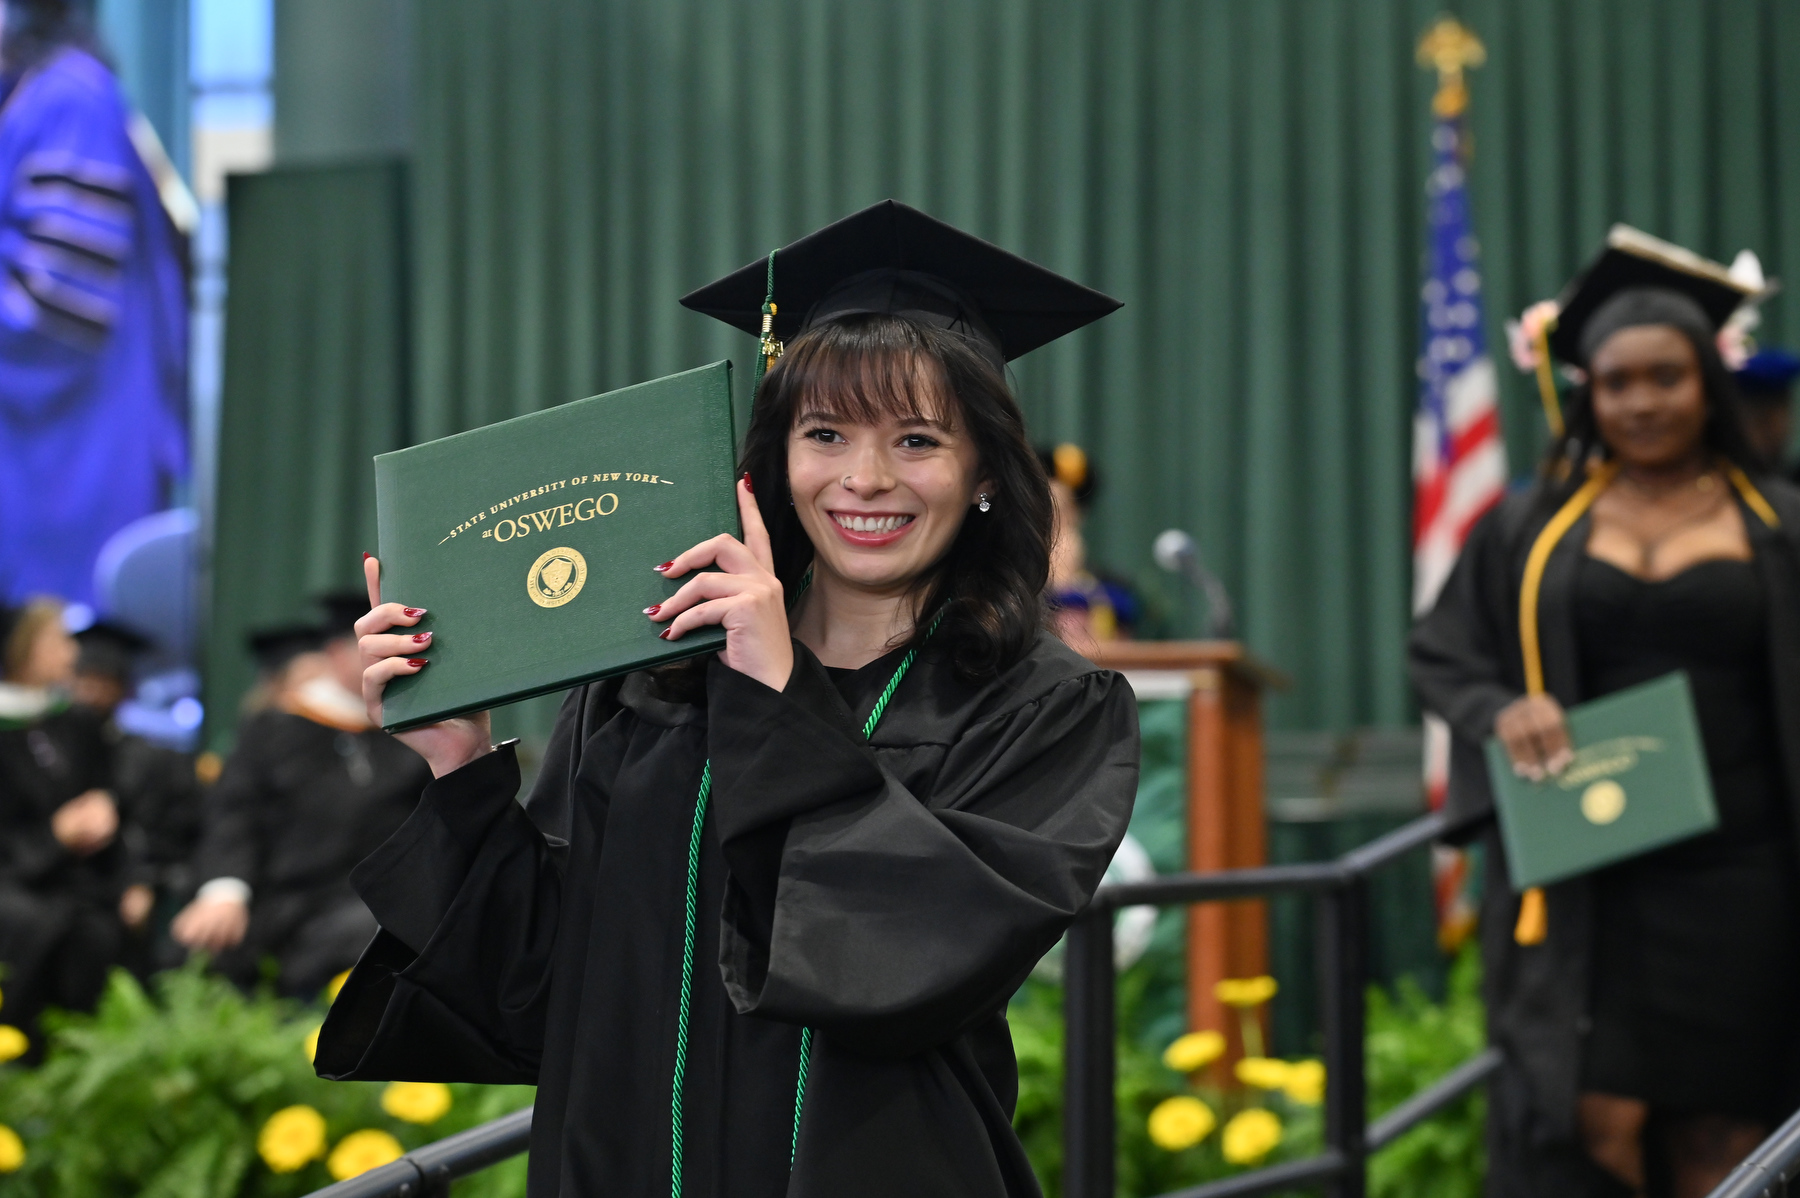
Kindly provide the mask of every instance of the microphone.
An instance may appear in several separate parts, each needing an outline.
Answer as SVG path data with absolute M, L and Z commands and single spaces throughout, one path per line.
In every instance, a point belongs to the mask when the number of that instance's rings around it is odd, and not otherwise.
M 1159 534 L 1153 542 L 1153 558 L 1162 570 L 1185 577 L 1204 597 L 1207 605 L 1206 635 L 1214 639 L 1232 639 L 1235 635 L 1235 619 L 1228 593 L 1220 579 L 1205 566 L 1195 539 L 1187 531 L 1171 528 Z

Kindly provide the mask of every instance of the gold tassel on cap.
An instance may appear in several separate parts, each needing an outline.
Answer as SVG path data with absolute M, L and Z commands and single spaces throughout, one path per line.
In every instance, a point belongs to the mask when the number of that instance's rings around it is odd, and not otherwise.
M 1540 944 L 1547 938 L 1547 907 L 1544 892 L 1541 887 L 1531 887 L 1523 893 L 1514 932 L 1514 938 L 1517 945 L 1528 946 Z

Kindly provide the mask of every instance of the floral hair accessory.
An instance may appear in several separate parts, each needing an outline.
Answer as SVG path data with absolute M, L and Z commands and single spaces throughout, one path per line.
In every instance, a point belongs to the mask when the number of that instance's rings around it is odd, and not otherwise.
M 1540 353 L 1539 348 L 1549 326 L 1560 314 L 1560 305 L 1554 300 L 1544 300 L 1529 306 L 1517 320 L 1507 320 L 1506 325 L 1510 355 L 1514 364 L 1522 373 L 1533 374 L 1538 370 Z

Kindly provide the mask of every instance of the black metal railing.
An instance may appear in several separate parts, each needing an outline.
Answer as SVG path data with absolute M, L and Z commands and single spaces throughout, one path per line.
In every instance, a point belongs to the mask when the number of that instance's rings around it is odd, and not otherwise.
M 527 1150 L 534 1109 L 526 1108 L 409 1152 L 397 1160 L 314 1193 L 308 1198 L 447 1198 L 452 1182 Z
M 1800 1175 L 1800 1112 L 1796 1112 L 1727 1176 L 1708 1198 L 1789 1198 L 1791 1186 Z
M 1316 1155 L 1178 1191 L 1163 1198 L 1238 1198 L 1298 1187 L 1322 1187 L 1334 1198 L 1363 1198 L 1367 1156 L 1485 1080 L 1501 1064 L 1498 1051 L 1488 1048 L 1370 1126 L 1366 1123 L 1364 1049 L 1365 995 L 1368 979 L 1367 879 L 1372 872 L 1443 836 L 1452 826 L 1441 812 L 1419 818 L 1333 861 L 1168 876 L 1145 882 L 1103 886 L 1069 932 L 1065 961 L 1065 1066 L 1064 1193 L 1067 1198 L 1112 1198 L 1114 1193 L 1115 1109 L 1113 914 L 1121 908 L 1140 905 L 1170 906 L 1298 893 L 1315 897 L 1319 935 L 1323 1057 L 1326 1073 L 1323 1150 Z

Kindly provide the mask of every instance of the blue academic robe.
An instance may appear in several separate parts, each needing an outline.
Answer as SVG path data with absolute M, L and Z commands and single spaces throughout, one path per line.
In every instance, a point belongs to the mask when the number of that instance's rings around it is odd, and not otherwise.
M 129 110 L 112 73 L 89 53 L 66 47 L 26 72 L 0 107 L 0 514 L 0 601 L 44 593 L 92 603 L 94 561 L 106 538 L 133 520 L 168 506 L 172 484 L 186 474 L 186 289 L 175 232 L 161 207 L 155 184 L 128 137 Z

